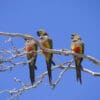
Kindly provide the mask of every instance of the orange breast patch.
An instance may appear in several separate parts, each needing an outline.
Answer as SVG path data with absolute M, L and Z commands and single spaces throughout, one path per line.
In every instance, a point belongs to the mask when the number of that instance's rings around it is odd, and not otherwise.
M 34 50 L 34 48 L 29 46 L 30 47 L 26 47 L 26 51 L 29 52 L 33 50 Z
M 74 47 L 73 50 L 74 52 L 79 53 L 81 52 L 81 48 L 79 47 Z

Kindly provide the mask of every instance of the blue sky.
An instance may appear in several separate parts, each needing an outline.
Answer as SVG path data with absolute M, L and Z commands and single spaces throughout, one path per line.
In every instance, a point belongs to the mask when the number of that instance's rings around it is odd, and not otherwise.
M 31 33 L 37 40 L 36 31 L 41 28 L 45 29 L 53 40 L 55 49 L 60 49 L 65 48 L 70 49 L 70 42 L 71 44 L 70 37 L 71 33 L 76 32 L 80 34 L 85 44 L 85 54 L 93 56 L 98 59 L 100 59 L 99 53 L 100 51 L 100 27 L 99 29 L 100 23 L 100 1 L 98 0 L 0 0 L 0 31 L 13 33 L 11 32 L 23 33 L 23 34 L 27 33 Z M 58 85 L 54 90 L 47 86 L 48 82 L 47 77 L 45 80 L 39 87 L 26 92 L 19 97 L 19 100 L 41 100 L 39 99 L 48 100 L 62 100 L 66 99 L 71 100 L 93 100 L 97 98 L 100 98 L 100 77 L 94 77 L 88 74 L 82 72 L 82 77 L 83 83 L 81 86 L 80 84 L 76 82 L 75 71 L 73 70 L 68 70 L 64 75 L 62 79 Z M 9 89 L 15 87 L 19 87 L 21 86 L 13 82 L 13 77 L 16 77 L 23 80 L 25 83 L 29 82 L 28 71 L 28 65 L 25 67 L 19 67 L 14 69 L 14 70 L 3 73 L 0 73 L 0 90 L 5 88 Z M 37 62 L 38 70 L 36 73 L 37 75 L 40 71 L 41 72 L 46 70 L 45 63 L 45 62 L 42 55 L 39 55 L 38 58 Z M 84 60 L 82 65 L 86 68 L 91 69 L 91 70 L 100 72 L 100 68 L 92 63 L 86 60 Z M 67 60 L 71 59 L 71 57 L 60 56 L 54 55 L 54 58 L 59 60 L 62 63 Z M 15 42 L 15 44 L 18 48 L 23 47 L 24 41 L 19 38 L 17 38 Z M 5 100 L 9 96 L 5 94 L 0 96 L 0 100 Z M 54 73 L 53 72 L 53 77 L 57 76 L 58 72 Z M 43 61 L 42 63 L 40 62 Z

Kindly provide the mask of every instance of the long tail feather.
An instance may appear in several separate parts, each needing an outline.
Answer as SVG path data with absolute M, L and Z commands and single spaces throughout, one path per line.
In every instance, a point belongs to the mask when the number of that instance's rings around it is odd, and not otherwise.
M 76 64 L 76 70 L 77 82 L 79 80 L 82 85 L 81 73 L 82 66 L 80 65 L 77 66 Z
M 29 70 L 31 83 L 33 86 L 33 84 L 35 80 L 35 72 L 34 69 L 36 67 L 30 64 L 29 65 Z
M 52 83 L 52 79 L 51 66 L 51 62 L 47 62 L 47 68 L 48 72 L 49 82 Z

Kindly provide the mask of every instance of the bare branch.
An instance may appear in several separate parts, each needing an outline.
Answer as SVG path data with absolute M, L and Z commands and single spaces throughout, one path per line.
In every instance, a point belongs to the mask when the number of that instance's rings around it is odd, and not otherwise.
M 15 33 L 2 32 L 0 32 L 0 35 L 5 36 L 15 37 L 28 38 L 33 38 L 31 35 L 27 34 Z
M 5 93 L 11 94 L 10 95 L 15 97 L 22 94 L 24 92 L 31 89 L 36 88 L 43 82 L 43 80 L 46 76 L 48 72 L 47 71 L 43 73 L 35 79 L 37 79 L 37 80 L 35 84 L 31 85 L 30 84 L 26 85 L 25 83 L 20 80 L 15 78 L 14 80 L 22 85 L 23 86 L 19 89 L 18 89 L 4 90 L 0 92 L 0 94 Z M 61 66 L 56 66 L 52 68 L 52 71 L 54 71 L 58 69 L 61 69 L 62 70 L 59 75 L 57 80 L 56 80 L 54 84 L 51 85 L 53 88 L 57 86 L 57 85 L 60 81 L 63 75 L 67 70 L 71 69 L 75 69 L 75 66 L 69 65 L 71 66 L 63 66 L 59 65 Z M 82 71 L 92 75 L 95 76 L 100 76 L 100 73 L 96 72 L 94 72 L 85 68 L 84 67 Z
M 33 38 L 41 49 L 47 52 L 53 53 L 56 54 L 64 55 L 68 56 L 69 55 L 73 55 L 84 58 L 93 62 L 94 64 L 99 65 L 100 65 L 100 61 L 99 61 L 95 58 L 91 56 L 87 55 L 80 54 L 73 52 L 69 50 L 63 50 L 65 49 L 60 50 L 52 49 L 48 49 L 42 46 L 39 42 L 40 41 L 38 41 L 30 35 L 28 34 L 14 33 L 0 32 L 0 35 L 6 36 L 15 37 L 28 38 Z
M 69 50 L 65 49 L 58 50 L 54 49 L 48 49 L 42 46 L 39 41 L 35 39 L 35 38 L 28 34 L 15 33 L 1 32 L 0 31 L 0 35 L 3 36 L 7 36 L 12 37 L 10 38 L 6 41 L 4 42 L 8 43 L 10 42 L 12 43 L 12 47 L 14 47 L 10 50 L 0 49 L 0 53 L 2 56 L 0 58 L 0 72 L 5 72 L 3 71 L 11 70 L 13 68 L 17 67 L 30 63 L 32 59 L 31 60 L 18 62 L 13 61 L 13 60 L 21 58 L 26 56 L 27 54 L 24 50 L 24 48 L 20 49 L 18 49 L 13 45 L 12 38 L 17 37 L 20 38 L 24 39 L 27 38 L 33 38 L 36 42 L 40 48 L 41 49 L 34 53 L 41 54 L 41 51 L 42 50 L 43 50 L 50 53 L 62 55 L 69 56 L 69 55 L 74 56 L 82 57 L 83 58 L 93 62 L 95 64 L 100 66 L 100 60 L 98 60 L 95 58 L 91 56 L 82 54 L 79 54 Z M 47 70 L 46 72 L 43 73 L 36 77 L 36 81 L 33 85 L 29 84 L 25 84 L 22 80 L 15 78 L 14 79 L 15 82 L 21 85 L 21 88 L 16 89 L 4 90 L 0 92 L 0 94 L 7 93 L 11 95 L 11 98 L 8 100 L 11 100 L 17 96 L 21 95 L 24 92 L 31 89 L 36 88 L 42 83 L 44 79 L 48 74 Z M 67 70 L 74 69 L 75 71 L 75 66 L 72 65 L 73 60 L 66 63 L 62 64 L 60 64 L 57 66 L 52 67 L 52 71 L 54 71 L 58 69 L 61 69 L 61 73 L 60 71 L 58 78 L 57 76 L 57 80 L 53 83 L 49 85 L 53 88 L 55 88 L 61 80 L 64 74 Z M 88 69 L 84 68 L 81 70 L 86 73 L 91 74 L 93 76 L 100 76 L 100 72 L 94 72 Z M 9 63 L 9 65 L 8 67 L 6 63 Z M 4 56 L 5 56 L 8 55 L 5 59 Z M 29 52 L 30 53 L 29 51 L 28 54 Z
M 88 60 L 93 62 L 95 64 L 100 66 L 100 61 L 93 57 L 88 55 L 80 54 L 74 52 L 69 50 L 65 50 L 61 49 L 63 50 L 50 49 L 45 48 L 41 46 L 44 51 L 52 53 L 57 54 L 68 56 L 69 55 L 81 57 Z

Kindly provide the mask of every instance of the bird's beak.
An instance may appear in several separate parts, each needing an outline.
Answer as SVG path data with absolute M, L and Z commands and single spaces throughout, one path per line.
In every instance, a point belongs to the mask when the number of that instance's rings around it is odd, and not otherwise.
M 72 42 L 77 42 L 77 39 L 73 39 Z

